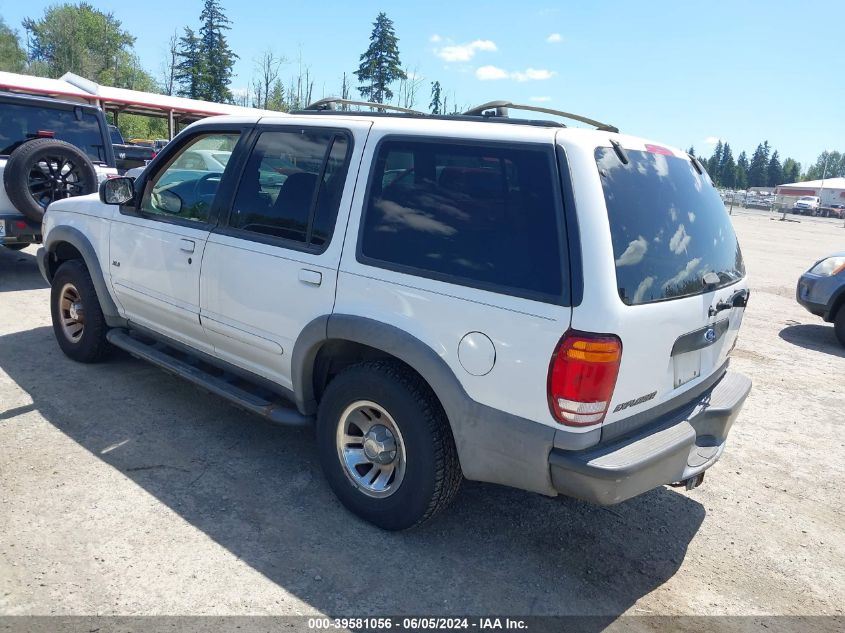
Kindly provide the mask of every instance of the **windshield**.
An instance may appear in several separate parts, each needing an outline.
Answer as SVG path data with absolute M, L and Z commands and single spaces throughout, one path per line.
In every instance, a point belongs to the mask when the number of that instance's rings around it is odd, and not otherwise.
M 28 140 L 41 136 L 50 137 L 70 143 L 85 152 L 93 162 L 106 162 L 106 157 L 102 134 L 97 117 L 89 111 L 79 108 L 65 110 L 45 107 L 41 104 L 33 105 L 7 103 L 2 106 L 2 116 L 0 116 L 0 155 L 8 155 Z
M 641 151 L 625 150 L 629 163 L 624 165 L 613 149 L 601 147 L 596 150 L 596 158 L 601 177 L 611 232 L 619 296 L 628 306 L 694 295 L 728 285 L 742 278 L 745 273 L 742 257 L 730 219 L 722 201 L 706 174 L 698 174 L 689 160 L 669 155 Z M 703 279 L 710 272 L 718 276 L 719 283 L 705 285 Z

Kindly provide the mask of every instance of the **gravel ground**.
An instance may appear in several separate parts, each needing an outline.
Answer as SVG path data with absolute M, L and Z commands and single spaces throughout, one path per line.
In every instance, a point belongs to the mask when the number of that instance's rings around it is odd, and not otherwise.
M 769 213 L 738 211 L 733 217 L 742 242 L 753 291 L 732 367 L 753 377 L 753 390 L 733 431 L 723 460 L 708 472 L 704 485 L 690 493 L 664 487 L 612 508 L 599 508 L 565 498 L 552 499 L 490 485 L 466 483 L 450 512 L 421 529 L 403 534 L 386 534 L 352 517 L 335 500 L 321 476 L 310 431 L 274 428 L 152 367 L 121 354 L 98 366 L 77 365 L 60 354 L 49 326 L 48 291 L 37 272 L 33 247 L 22 253 L 0 252 L 0 614 L 497 614 L 621 614 L 842 615 L 845 602 L 845 523 L 843 519 L 845 356 L 831 329 L 794 303 L 795 280 L 815 259 L 845 246 L 845 231 L 839 221 L 807 218 L 799 223 L 776 222 Z

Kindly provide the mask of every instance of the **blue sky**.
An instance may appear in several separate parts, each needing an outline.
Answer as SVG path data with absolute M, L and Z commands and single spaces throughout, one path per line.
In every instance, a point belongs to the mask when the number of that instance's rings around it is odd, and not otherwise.
M 736 157 L 743 148 L 750 153 L 764 138 L 784 156 L 796 157 L 806 167 L 823 149 L 845 150 L 845 3 L 840 0 L 691 2 L 685 0 L 637 2 L 538 2 L 462 1 L 392 2 L 277 1 L 273 4 L 222 0 L 233 25 L 229 41 L 239 57 L 233 88 L 247 87 L 257 57 L 268 47 L 290 60 L 281 70 L 285 79 L 295 72 L 299 56 L 315 78 L 315 97 L 339 93 L 343 71 L 352 73 L 368 39 L 374 18 L 381 9 L 395 22 L 403 64 L 425 79 L 417 106 L 428 106 L 429 81 L 439 80 L 452 101 L 471 106 L 494 99 L 530 102 L 583 114 L 615 125 L 626 132 L 710 154 L 717 137 L 730 141 Z M 202 0 L 115 2 L 92 1 L 101 10 L 110 11 L 137 37 L 136 50 L 147 70 L 158 75 L 170 34 L 184 25 L 197 26 Z M 25 16 L 40 16 L 51 2 L 0 0 L 0 14 L 16 29 Z

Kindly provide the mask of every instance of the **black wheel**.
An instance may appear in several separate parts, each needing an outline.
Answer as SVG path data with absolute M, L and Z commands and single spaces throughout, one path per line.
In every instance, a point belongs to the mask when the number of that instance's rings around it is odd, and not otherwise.
M 98 182 L 94 166 L 83 151 L 67 142 L 51 139 L 35 139 L 20 146 L 10 155 L 4 171 L 4 184 L 9 199 L 14 207 L 27 218 L 35 222 L 40 222 L 47 207 L 53 201 L 65 198 L 93 193 L 97 190 Z
M 331 381 L 321 399 L 317 422 L 317 441 L 321 465 L 331 487 L 342 503 L 356 515 L 386 530 L 401 530 L 416 526 L 431 518 L 450 503 L 458 490 L 462 476 L 453 437 L 445 413 L 428 385 L 417 375 L 402 364 L 388 361 L 374 361 L 348 367 Z
M 834 323 L 834 328 L 835 334 L 839 342 L 843 346 L 845 346 L 845 305 L 839 306 Z
M 26 248 L 30 244 L 24 243 L 11 243 L 7 244 L 4 244 L 5 248 L 14 251 L 20 251 Z
M 93 363 L 103 359 L 111 347 L 106 339 L 107 327 L 91 277 L 85 265 L 79 260 L 71 260 L 62 264 L 53 277 L 51 292 L 51 313 L 54 332 L 59 346 L 66 355 L 77 362 Z

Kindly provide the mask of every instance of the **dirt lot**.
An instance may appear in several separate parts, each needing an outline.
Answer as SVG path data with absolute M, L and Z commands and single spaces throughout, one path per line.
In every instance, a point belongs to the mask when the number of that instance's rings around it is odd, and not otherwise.
M 842 614 L 845 603 L 845 466 L 845 351 L 836 344 L 832 330 L 794 302 L 795 280 L 815 259 L 845 245 L 845 231 L 838 220 L 806 219 L 800 223 L 775 222 L 764 212 L 739 212 L 735 217 L 754 290 L 732 367 L 752 376 L 755 385 L 721 462 L 708 473 L 704 486 L 688 493 L 664 487 L 615 507 L 602 509 L 564 498 L 552 499 L 489 485 L 466 483 L 451 511 L 422 530 L 389 535 L 355 519 L 336 502 L 322 478 L 309 432 L 275 428 L 124 354 L 98 367 L 77 365 L 60 354 L 49 326 L 48 291 L 37 273 L 32 247 L 23 253 L 0 252 L 0 614 L 433 614 Z

